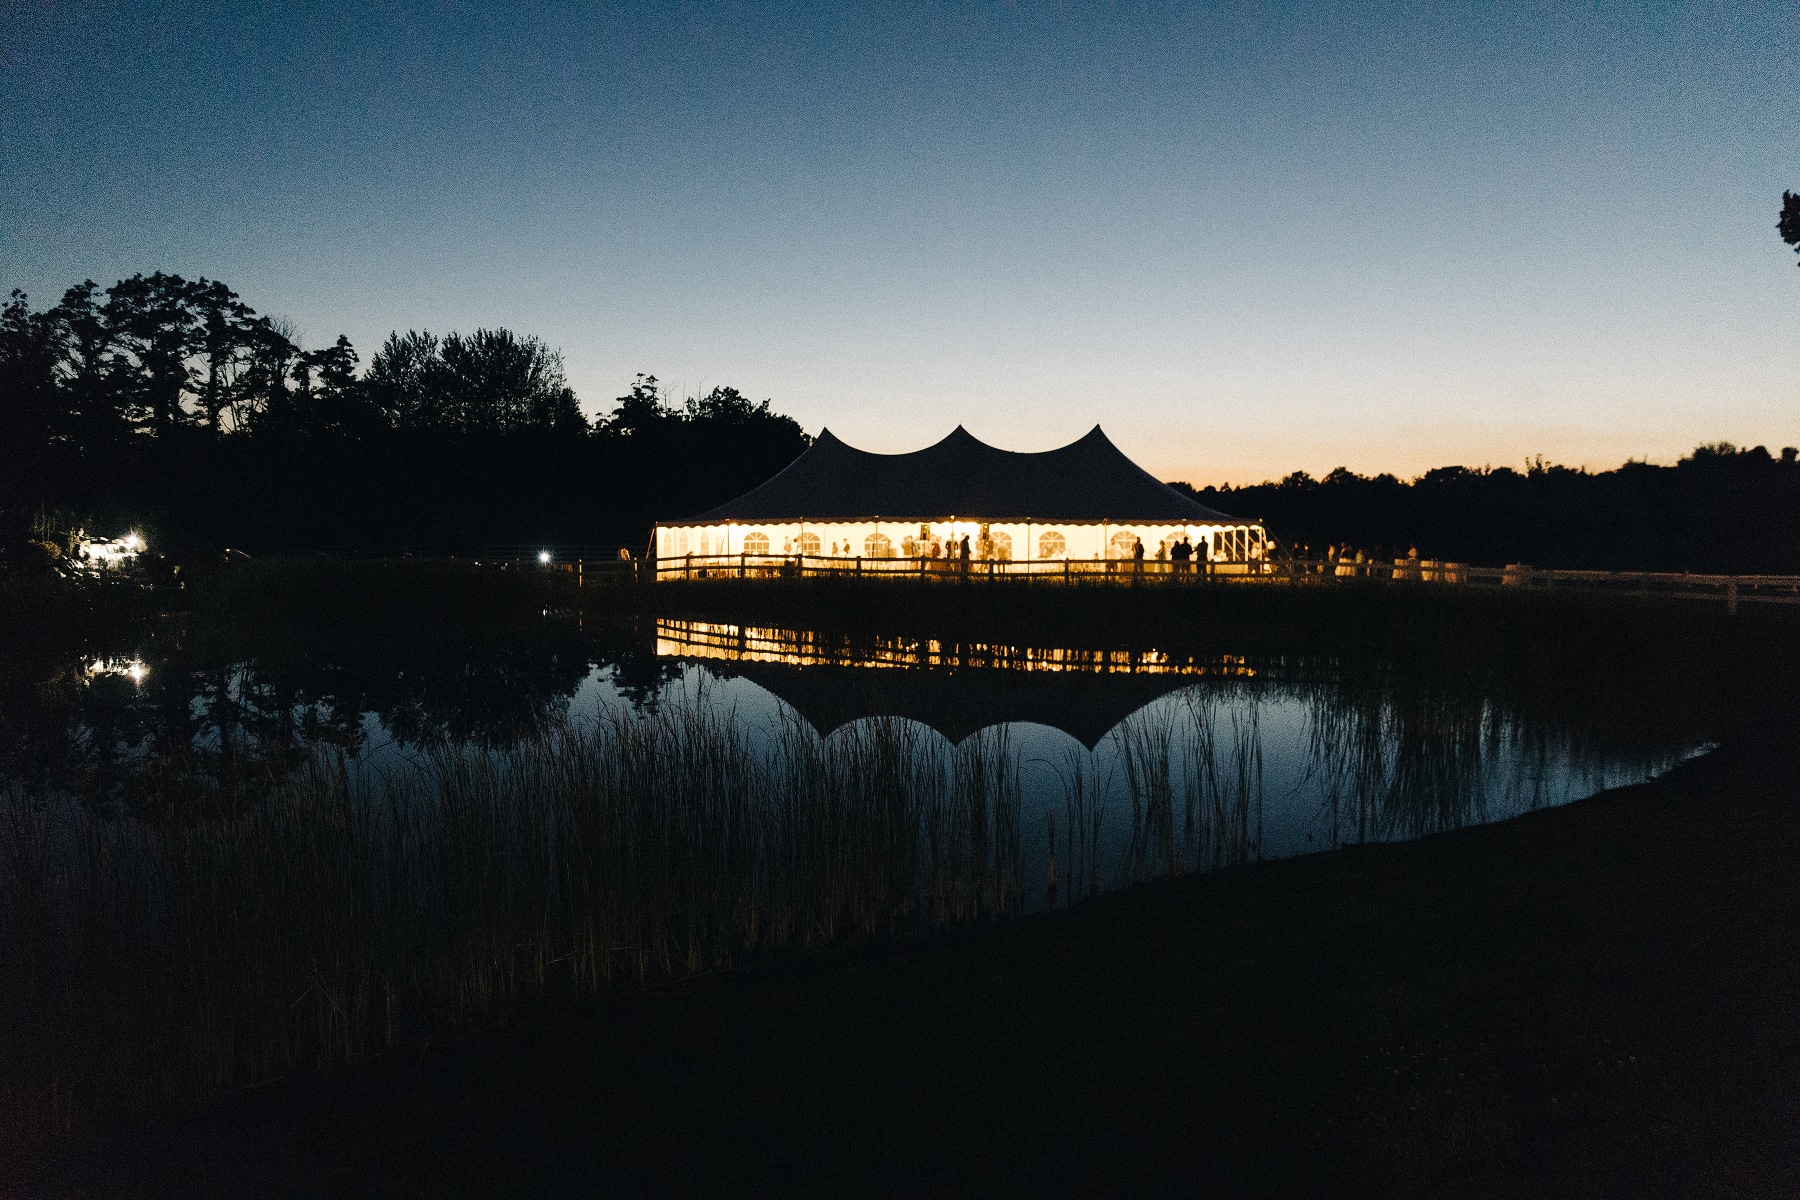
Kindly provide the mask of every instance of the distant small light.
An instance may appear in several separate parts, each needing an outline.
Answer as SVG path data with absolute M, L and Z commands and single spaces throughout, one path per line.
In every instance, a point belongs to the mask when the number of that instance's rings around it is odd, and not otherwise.
M 540 551 L 538 558 L 540 564 L 548 565 L 551 561 L 551 555 L 549 551 Z

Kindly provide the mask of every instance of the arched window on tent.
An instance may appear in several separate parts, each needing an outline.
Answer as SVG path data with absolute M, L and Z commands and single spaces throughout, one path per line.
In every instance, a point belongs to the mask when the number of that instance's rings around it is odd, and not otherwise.
M 1038 558 L 1043 559 L 1051 559 L 1065 555 L 1067 548 L 1066 537 L 1058 530 L 1046 530 L 1038 537 Z
M 752 531 L 746 535 L 743 541 L 743 553 L 750 555 L 765 555 L 769 553 L 770 541 L 767 535 L 760 531 Z
M 710 531 L 704 528 L 699 531 L 698 540 L 698 553 L 704 556 L 712 554 Z
M 689 554 L 691 545 L 690 530 L 684 528 L 677 531 L 678 534 L 676 552 L 681 555 Z
M 1012 557 L 1012 536 L 1005 531 L 995 530 L 990 532 L 989 538 L 991 545 L 992 558 L 997 561 L 1010 561 Z
M 803 555 L 810 556 L 817 556 L 821 554 L 821 540 L 816 533 L 802 532 L 797 539 L 798 552 Z
M 1134 532 L 1123 530 L 1112 535 L 1109 543 L 1110 557 L 1118 559 L 1129 559 L 1133 557 L 1137 536 Z
M 882 534 L 876 533 L 866 538 L 864 544 L 864 556 L 870 558 L 888 558 L 893 556 L 893 545 L 889 538 Z

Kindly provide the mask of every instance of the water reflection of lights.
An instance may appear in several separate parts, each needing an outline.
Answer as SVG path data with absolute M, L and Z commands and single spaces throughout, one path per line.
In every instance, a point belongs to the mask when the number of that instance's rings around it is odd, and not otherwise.
M 95 660 L 86 667 L 86 674 L 90 679 L 106 676 L 121 676 L 131 679 L 134 684 L 141 684 L 149 672 L 148 667 L 139 659 L 123 659 L 107 658 Z
M 875 668 L 971 667 L 1008 670 L 1058 672 L 1254 676 L 1256 672 L 1241 656 L 1179 657 L 1162 650 L 1087 649 L 1064 647 L 1036 647 L 984 642 L 947 642 L 936 639 L 881 637 L 854 640 L 810 631 L 667 619 L 656 620 L 656 652 L 659 657 L 698 658 L 804 666 L 824 665 Z

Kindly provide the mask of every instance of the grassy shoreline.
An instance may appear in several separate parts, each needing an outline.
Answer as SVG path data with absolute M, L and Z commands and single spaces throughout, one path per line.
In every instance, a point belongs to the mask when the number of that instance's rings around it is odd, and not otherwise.
M 1097 1195 L 1161 1192 L 1288 1195 L 1787 1195 L 1800 1172 L 1800 795 L 1794 717 L 1785 710 L 1655 781 L 1520 818 L 1402 844 L 1359 847 L 1107 894 L 1073 909 L 918 943 L 887 943 L 520 1016 L 507 1029 L 228 1096 L 204 1109 L 7 1171 L 23 1195 L 575 1194 L 605 1186 L 627 1194 L 786 1192 L 964 1195 L 1027 1187 Z

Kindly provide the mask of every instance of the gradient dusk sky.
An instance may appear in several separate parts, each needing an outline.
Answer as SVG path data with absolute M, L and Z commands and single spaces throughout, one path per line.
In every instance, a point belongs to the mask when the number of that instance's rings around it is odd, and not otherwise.
M 1700 441 L 1800 444 L 1800 271 L 1774 230 L 1783 187 L 1800 189 L 1800 8 L 1793 4 L 1029 5 L 70 4 L 11 0 L 0 6 L 0 279 L 48 305 L 72 282 L 161 270 L 221 279 L 318 345 L 347 332 L 366 361 L 391 329 L 508 326 L 558 346 L 588 412 L 606 411 L 639 370 L 686 390 L 725 382 L 868 450 L 906 451 L 958 425 L 1007 449 L 1045 450 L 1102 424 L 1124 450 L 1164 478 L 1240 482 L 1339 465 L 1411 475 L 1438 464 L 1518 464 L 1530 454 L 1603 469 L 1635 456 L 1668 463 Z

